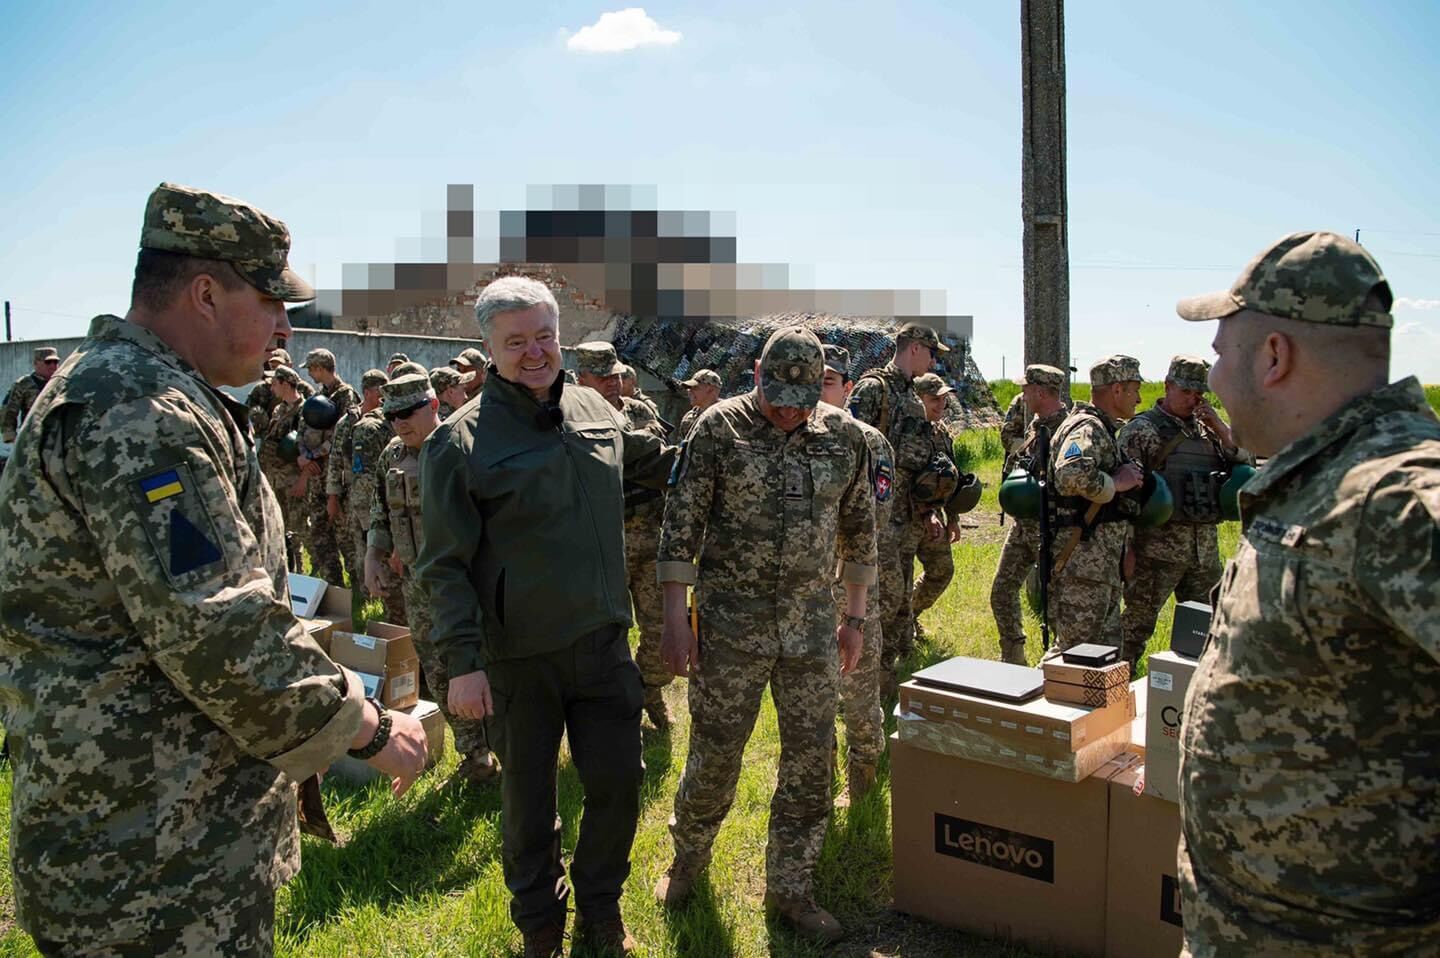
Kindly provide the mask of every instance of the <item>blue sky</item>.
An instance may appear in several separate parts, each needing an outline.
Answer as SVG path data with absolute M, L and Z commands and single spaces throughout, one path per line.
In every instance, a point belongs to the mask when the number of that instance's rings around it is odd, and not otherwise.
M 242 196 L 286 219 L 296 239 L 291 262 L 322 284 L 338 284 L 343 263 L 394 260 L 403 238 L 419 236 L 445 203 L 445 183 L 475 183 L 477 207 L 522 209 L 530 183 L 653 184 L 662 208 L 734 211 L 741 262 L 789 262 L 820 287 L 943 289 L 949 312 L 974 314 L 976 355 L 986 376 L 1014 375 L 1021 359 L 1019 2 L 766 4 L 724 5 L 652 4 L 643 9 L 673 42 L 610 53 L 571 49 L 574 37 L 622 4 L 251 3 L 239 18 L 224 4 L 10 4 L 0 16 L 0 157 L 0 297 L 14 301 L 16 336 L 31 339 L 79 333 L 94 312 L 124 312 L 144 196 L 164 178 Z M 1440 67 L 1440 6 L 1433 3 L 1087 3 L 1067 9 L 1072 348 L 1080 367 L 1114 350 L 1135 353 L 1153 379 L 1173 352 L 1208 352 L 1210 327 L 1179 322 L 1172 309 L 1178 297 L 1228 285 L 1251 255 L 1280 235 L 1300 228 L 1359 229 L 1399 295 L 1394 372 L 1440 383 Z

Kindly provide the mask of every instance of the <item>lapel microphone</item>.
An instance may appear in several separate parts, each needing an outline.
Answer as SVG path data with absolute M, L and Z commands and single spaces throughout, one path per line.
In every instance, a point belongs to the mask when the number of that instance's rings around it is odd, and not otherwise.
M 563 412 L 559 403 L 555 401 L 547 401 L 541 405 L 535 416 L 535 422 L 538 429 L 545 431 L 558 428 L 562 425 L 564 418 Z

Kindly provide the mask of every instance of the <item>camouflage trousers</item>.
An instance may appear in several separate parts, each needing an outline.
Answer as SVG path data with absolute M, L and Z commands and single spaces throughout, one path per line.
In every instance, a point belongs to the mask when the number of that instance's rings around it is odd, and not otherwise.
M 879 601 L 868 601 L 861 656 L 853 672 L 840 677 L 840 712 L 845 722 L 848 758 L 852 762 L 875 766 L 885 751 L 884 711 L 880 690 L 880 657 L 883 644 Z M 844 616 L 846 605 L 845 585 L 837 583 L 834 589 L 837 606 L 837 621 Z
M 377 597 L 383 602 L 387 621 L 394 622 L 408 621 L 407 607 L 400 581 L 382 558 L 382 591 Z M 368 512 L 362 525 L 358 518 L 347 512 L 346 517 L 354 544 L 356 563 L 352 577 L 352 587 L 362 598 L 370 595 L 364 584 L 364 563 L 367 550 L 368 528 Z
M 914 635 L 911 601 L 914 562 L 923 526 L 922 518 L 913 518 L 907 521 L 886 523 L 878 532 L 880 611 L 883 636 L 881 664 L 885 671 L 895 672 L 897 661 L 907 656 L 913 649 Z
M 1052 578 L 1049 590 L 1049 625 L 1055 641 L 1046 657 L 1051 659 L 1060 652 L 1079 644 L 1094 643 L 1119 647 L 1121 643 L 1120 617 L 1122 585 L 1117 557 L 1115 579 L 1109 583 L 1061 574 Z
M 242 955 L 248 958 L 269 958 L 274 952 L 274 892 L 243 900 L 220 897 L 201 919 L 183 927 L 152 929 L 141 940 L 99 942 L 84 940 L 54 941 L 36 937 L 34 941 L 37 951 L 46 958 L 183 958 L 198 955 Z
M 1149 560 L 1142 554 L 1139 558 L 1134 578 L 1126 587 L 1124 593 L 1124 608 L 1121 615 L 1122 655 L 1135 669 L 1154 632 L 1159 612 L 1173 592 L 1177 602 L 1194 601 L 1209 603 L 1211 591 L 1221 578 L 1222 570 L 1217 552 L 1209 555 L 1205 561 L 1181 562 L 1166 562 Z
M 344 583 L 340 545 L 335 525 L 329 518 L 326 512 L 327 497 L 324 486 L 324 477 L 308 477 L 302 508 L 308 518 L 308 525 L 302 541 L 311 560 L 314 575 L 331 584 L 340 584 Z
M 1004 542 L 990 593 L 990 604 L 997 627 L 1002 660 L 1012 664 L 1027 664 L 1025 654 L 1025 638 L 1020 592 L 1026 578 L 1039 559 L 1040 538 L 1038 522 L 1030 520 L 1016 520 L 1012 524 Z
M 942 535 L 940 539 L 932 540 L 922 531 L 918 539 L 916 557 L 921 567 L 922 572 L 912 591 L 911 604 L 912 616 L 916 619 L 935 604 L 953 579 L 954 573 L 954 557 L 948 535 Z
M 430 638 L 431 618 L 428 598 L 408 569 L 402 580 L 401 589 L 405 598 L 407 620 L 430 693 L 439 707 L 454 736 L 457 754 L 462 758 L 469 755 L 482 756 L 489 752 L 489 747 L 483 721 L 457 718 L 450 712 L 448 702 L 448 665 Z
M 688 689 L 691 724 L 689 752 L 677 793 L 671 828 L 677 860 L 696 870 L 709 863 L 715 837 L 733 802 L 745 748 L 754 726 L 768 682 L 778 717 L 780 752 L 776 789 L 771 801 L 766 859 L 766 886 L 773 892 L 790 898 L 810 898 L 831 807 L 831 758 L 839 676 L 838 657 L 832 652 L 823 656 L 764 656 L 736 649 L 719 637 L 713 623 L 708 623 L 698 674 L 690 679 Z
M 624 525 L 627 581 L 639 635 L 635 658 L 645 690 L 645 701 L 647 706 L 661 700 L 663 688 L 673 680 L 673 676 L 660 659 L 660 646 L 663 627 L 663 591 L 657 579 L 656 562 L 663 502 L 656 500 L 636 507 L 634 514 L 626 518 Z

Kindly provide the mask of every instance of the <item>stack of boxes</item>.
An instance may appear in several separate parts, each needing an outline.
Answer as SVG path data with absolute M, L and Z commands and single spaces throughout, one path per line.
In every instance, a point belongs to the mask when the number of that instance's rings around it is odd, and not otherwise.
M 1044 695 L 1018 704 L 908 682 L 901 686 L 898 731 L 891 741 L 895 905 L 899 910 L 990 936 L 1085 956 L 1177 956 L 1182 944 L 1175 862 L 1178 843 L 1178 732 L 1183 700 L 1196 660 L 1166 652 L 1150 656 L 1150 675 L 1130 684 L 1127 664 L 1092 666 L 1052 662 L 1043 667 Z

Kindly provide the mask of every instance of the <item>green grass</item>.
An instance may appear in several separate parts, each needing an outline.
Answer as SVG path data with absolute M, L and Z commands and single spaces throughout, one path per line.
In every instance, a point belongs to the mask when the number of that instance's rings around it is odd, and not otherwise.
M 819 867 L 818 897 L 849 929 L 846 940 L 829 951 L 806 943 L 762 911 L 767 820 L 778 755 L 776 717 L 768 695 L 747 751 L 734 807 L 719 836 L 713 864 L 691 903 L 667 916 L 649 892 L 669 862 L 672 851 L 667 826 L 689 739 L 683 680 L 666 690 L 678 725 L 668 737 L 646 730 L 643 810 L 621 909 L 645 956 L 872 956 L 1024 956 L 1023 949 L 907 918 L 891 911 L 888 769 L 882 769 L 881 787 L 859 805 L 834 813 Z M 518 953 L 521 940 L 509 921 L 499 858 L 499 793 L 494 789 L 471 793 L 444 786 L 456 760 L 452 751 L 403 798 L 394 802 L 383 785 L 356 786 L 331 778 L 323 785 L 330 817 L 347 843 L 340 849 L 306 838 L 303 871 L 278 895 L 276 952 L 282 956 L 427 955 L 506 955 Z M 987 596 L 1005 530 L 997 523 L 998 442 L 992 429 L 960 436 L 971 469 L 987 483 L 980 505 L 967 517 L 976 523 L 955 548 L 955 577 L 948 591 L 922 621 L 927 631 L 910 665 L 914 669 L 957 654 L 998 658 L 998 639 Z M 7 829 L 0 831 L 0 957 L 35 955 L 28 936 L 13 927 Z M 566 856 L 573 850 L 581 802 L 580 784 L 567 758 L 563 760 L 559 786 Z M 1040 656 L 1039 622 L 1027 611 L 1030 661 Z M 1150 648 L 1169 646 L 1169 606 Z M 1229 556 L 1238 536 L 1232 523 L 1221 531 L 1222 550 Z M 0 771 L 0 807 L 9 808 L 10 770 Z M 379 602 L 359 608 L 361 622 L 381 614 Z

